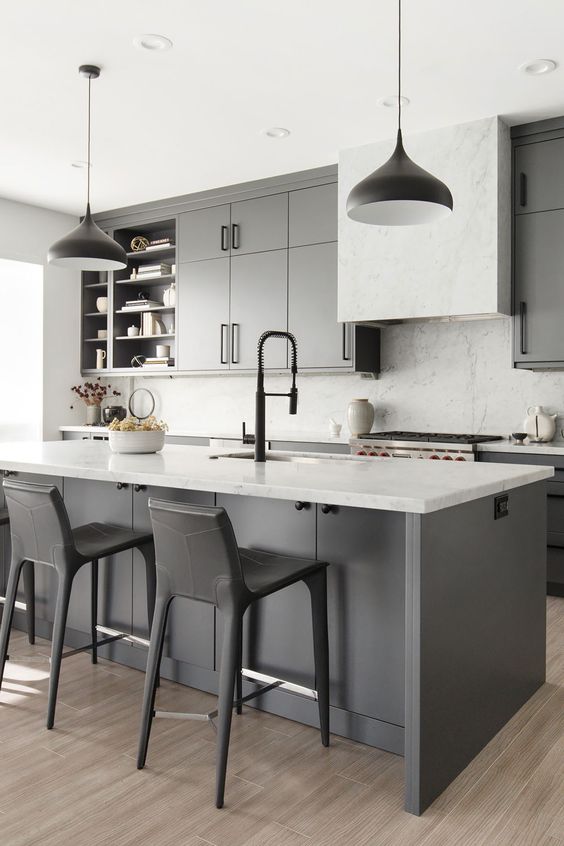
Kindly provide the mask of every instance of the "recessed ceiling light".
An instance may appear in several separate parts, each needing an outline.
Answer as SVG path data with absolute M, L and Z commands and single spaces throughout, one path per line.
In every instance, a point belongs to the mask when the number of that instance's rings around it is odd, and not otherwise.
M 548 59 L 537 59 L 530 60 L 520 65 L 518 69 L 532 76 L 542 75 L 553 72 L 557 68 L 557 64 L 555 61 Z
M 88 162 L 83 160 L 78 160 L 71 162 L 71 167 L 78 169 L 84 169 L 88 168 Z
M 397 108 L 398 104 L 398 96 L 394 94 L 381 98 L 377 101 L 378 105 L 389 108 Z M 410 101 L 406 96 L 401 96 L 400 100 L 402 108 L 409 105 Z
M 290 130 L 286 128 L 282 127 L 271 127 L 266 129 L 262 130 L 263 134 L 270 138 L 275 138 L 277 139 L 284 138 L 290 135 Z
M 134 38 L 133 42 L 136 47 L 150 51 L 163 51 L 172 48 L 173 42 L 168 38 L 162 35 L 154 34 L 143 34 Z

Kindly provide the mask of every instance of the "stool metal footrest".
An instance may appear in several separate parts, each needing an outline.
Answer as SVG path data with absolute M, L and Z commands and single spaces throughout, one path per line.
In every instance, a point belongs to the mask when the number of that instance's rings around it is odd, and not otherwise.
M 106 627 L 107 626 L 97 625 L 96 630 L 100 633 L 116 639 L 123 639 L 125 642 L 149 648 L 150 642 L 148 639 L 128 633 Z M 97 644 L 102 646 L 102 641 Z M 115 637 L 119 635 L 119 638 Z
M 104 638 L 96 642 L 96 644 L 90 643 L 82 647 L 73 649 L 62 653 L 61 658 L 64 659 L 93 649 L 94 645 L 98 648 L 112 642 L 123 639 L 126 636 L 122 633 L 119 633 L 113 636 Z
M 15 605 L 15 609 L 24 611 L 28 609 L 26 603 L 18 600 L 16 600 Z M 5 604 L 6 600 L 6 596 L 0 596 L 0 604 Z
M 302 696 L 317 701 L 318 696 L 317 691 L 289 682 L 244 668 L 242 672 L 242 677 L 255 684 L 265 683 L 259 689 L 238 699 L 233 702 L 233 709 L 274 689 L 285 689 Z M 154 710 L 153 718 L 184 719 L 212 722 L 218 715 L 218 709 L 205 713 L 194 713 Z

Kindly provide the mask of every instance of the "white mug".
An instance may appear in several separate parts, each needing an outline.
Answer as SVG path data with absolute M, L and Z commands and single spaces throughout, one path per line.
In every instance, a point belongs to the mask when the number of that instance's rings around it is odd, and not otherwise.
M 97 332 L 97 338 L 100 339 L 107 339 L 108 334 L 108 330 L 106 329 L 98 329 Z
M 130 325 L 127 330 L 127 334 L 129 337 L 133 337 L 138 336 L 140 331 L 138 327 L 134 325 Z
M 104 369 L 104 361 L 106 358 L 106 350 L 99 348 L 101 349 L 96 349 L 96 369 Z
M 170 355 L 170 345 L 156 345 L 156 357 L 161 358 L 168 358 Z

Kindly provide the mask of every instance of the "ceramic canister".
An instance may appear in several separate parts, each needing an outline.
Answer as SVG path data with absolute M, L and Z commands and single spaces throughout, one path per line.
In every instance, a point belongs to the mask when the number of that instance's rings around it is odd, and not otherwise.
M 347 409 L 347 420 L 350 431 L 353 437 L 357 437 L 360 435 L 369 433 L 372 427 L 374 420 L 374 407 L 366 398 L 361 399 L 355 399 L 350 402 Z

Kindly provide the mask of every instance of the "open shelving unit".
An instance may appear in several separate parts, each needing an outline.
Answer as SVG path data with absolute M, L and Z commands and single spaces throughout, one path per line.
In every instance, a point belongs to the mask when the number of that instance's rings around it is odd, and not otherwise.
M 81 371 L 86 372 L 96 372 L 96 350 L 100 348 L 107 352 L 108 348 L 109 324 L 108 316 L 109 304 L 108 298 L 108 309 L 104 313 L 98 309 L 96 303 L 99 297 L 108 297 L 109 284 L 108 274 L 91 271 L 82 273 L 82 333 L 81 356 Z M 98 338 L 98 330 L 106 331 L 107 338 Z

